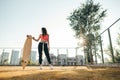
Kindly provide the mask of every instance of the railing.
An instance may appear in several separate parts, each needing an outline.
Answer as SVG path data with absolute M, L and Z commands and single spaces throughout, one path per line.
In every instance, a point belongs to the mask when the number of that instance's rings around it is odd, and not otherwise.
M 62 66 L 69 65 L 67 66 L 72 65 L 83 65 L 84 61 L 83 54 L 84 54 L 81 48 L 76 48 L 72 47 L 70 48 L 66 47 L 62 47 L 60 48 L 51 48 L 50 53 L 51 60 L 53 65 L 64 65 Z M 0 65 L 21 65 L 22 53 L 22 48 L 0 48 Z M 38 57 L 39 57 L 37 48 L 32 48 L 30 57 L 30 61 L 29 65 L 36 65 L 40 64 L 38 62 Z M 43 65 L 48 65 L 47 60 L 43 52 Z
M 96 45 L 94 46 L 92 52 L 94 65 L 96 62 L 96 64 L 100 63 L 104 64 L 109 63 L 107 64 L 112 63 L 120 63 L 120 18 L 117 20 L 111 25 L 95 38 L 96 39 L 94 44 Z M 51 48 L 50 53 L 51 60 L 54 66 L 55 65 L 79 65 L 88 64 L 86 60 L 87 58 L 84 51 L 83 51 L 84 49 L 83 48 L 73 47 L 72 48 L 66 47 L 57 48 L 55 47 L 56 48 Z M 22 48 L 0 48 L 0 65 L 19 65 L 21 64 L 22 52 Z M 30 64 L 28 65 L 38 65 L 38 52 L 37 48 L 32 48 L 31 53 L 30 60 Z M 44 55 L 43 56 L 43 64 L 46 65 L 48 64 Z
M 106 63 L 119 63 L 120 61 L 120 18 L 118 19 L 106 29 L 96 38 L 96 42 L 97 41 L 99 41 L 100 44 L 97 43 L 99 42 L 94 43 L 99 45 L 96 46 L 95 52 L 96 51 L 95 57 L 95 61 L 98 61 L 98 56 L 103 64 Z

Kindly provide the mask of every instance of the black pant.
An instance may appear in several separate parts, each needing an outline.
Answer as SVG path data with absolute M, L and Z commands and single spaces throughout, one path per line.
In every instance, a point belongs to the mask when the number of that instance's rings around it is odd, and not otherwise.
M 42 51 L 44 46 L 44 51 L 45 55 L 47 58 L 48 63 L 51 64 L 50 56 L 49 53 L 48 48 L 48 44 L 46 43 L 40 42 L 38 46 L 39 58 L 39 64 L 42 64 Z

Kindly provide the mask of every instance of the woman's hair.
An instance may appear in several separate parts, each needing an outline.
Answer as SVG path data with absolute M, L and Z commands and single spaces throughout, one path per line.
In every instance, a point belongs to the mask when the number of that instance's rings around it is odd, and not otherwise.
M 46 27 L 45 29 L 43 26 L 42 31 L 42 35 L 46 35 L 47 33 Z

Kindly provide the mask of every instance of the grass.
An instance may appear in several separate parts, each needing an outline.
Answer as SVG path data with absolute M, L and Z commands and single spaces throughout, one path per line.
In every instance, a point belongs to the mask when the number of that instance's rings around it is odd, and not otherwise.
M 54 67 L 54 69 L 53 70 L 49 70 L 49 67 L 43 67 L 42 71 L 41 69 L 40 71 L 38 66 L 27 66 L 25 70 L 23 70 L 21 66 L 0 66 L 0 80 L 120 80 L 120 68 L 107 68 L 109 67 L 101 68 L 88 68 L 85 66 L 83 66 L 79 67 L 81 66 L 63 67 Z

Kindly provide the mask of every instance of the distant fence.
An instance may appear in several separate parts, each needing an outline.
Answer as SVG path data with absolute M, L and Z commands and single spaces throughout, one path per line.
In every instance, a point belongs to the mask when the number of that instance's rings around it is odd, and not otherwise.
M 84 63 L 84 58 L 82 50 L 79 48 L 71 48 L 65 47 L 67 48 L 62 47 L 60 48 L 51 48 L 50 53 L 51 60 L 53 65 L 58 65 L 67 66 L 71 65 L 69 66 L 76 65 L 83 65 Z M 0 48 L 0 65 L 21 65 L 22 53 L 22 48 Z M 32 48 L 30 58 L 30 63 L 27 65 L 38 65 L 39 63 L 38 64 L 38 59 L 39 57 L 37 48 Z M 46 58 L 43 52 L 43 65 L 48 65 L 47 59 Z

